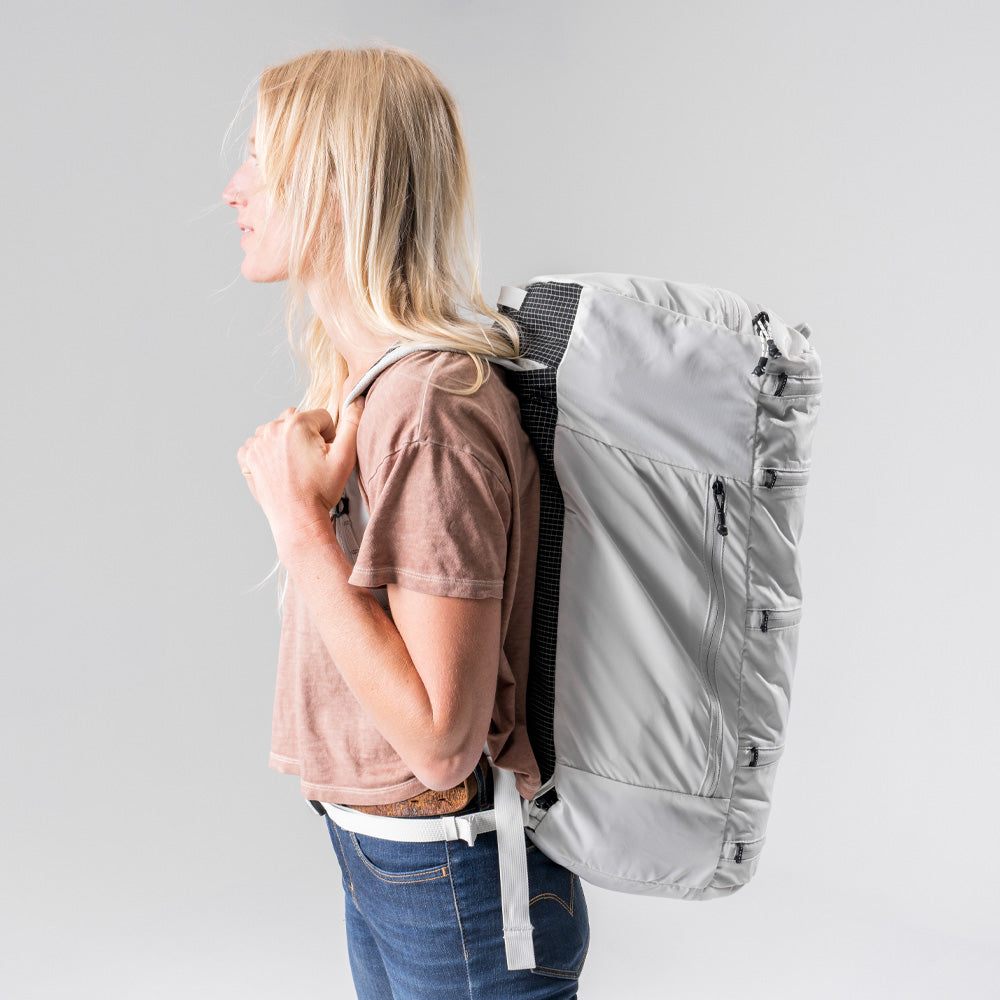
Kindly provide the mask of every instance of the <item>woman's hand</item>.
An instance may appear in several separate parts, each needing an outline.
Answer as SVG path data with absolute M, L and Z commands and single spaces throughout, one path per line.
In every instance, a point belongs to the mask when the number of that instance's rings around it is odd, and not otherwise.
M 329 512 L 339 501 L 357 460 L 356 439 L 363 403 L 362 396 L 344 412 L 334 435 L 332 416 L 325 408 L 299 412 L 293 407 L 286 408 L 277 419 L 259 427 L 237 452 L 237 459 L 252 494 L 265 513 L 274 536 L 280 558 L 285 546 L 319 522 L 329 525 Z

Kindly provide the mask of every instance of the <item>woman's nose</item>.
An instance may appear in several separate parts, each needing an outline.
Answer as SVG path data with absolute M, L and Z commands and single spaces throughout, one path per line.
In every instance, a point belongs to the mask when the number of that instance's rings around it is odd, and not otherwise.
M 223 191 L 222 196 L 223 200 L 232 207 L 246 207 L 247 201 L 243 193 L 239 188 L 234 177 Z

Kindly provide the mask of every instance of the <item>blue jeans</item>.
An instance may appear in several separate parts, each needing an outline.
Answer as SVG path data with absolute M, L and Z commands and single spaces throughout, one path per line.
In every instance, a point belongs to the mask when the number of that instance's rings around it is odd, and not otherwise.
M 531 970 L 508 971 L 503 943 L 496 833 L 481 833 L 471 847 L 461 840 L 426 844 L 389 841 L 340 829 L 327 817 L 325 821 L 343 873 L 349 956 L 358 1000 L 537 1000 L 577 998 L 578 980 L 589 945 L 589 920 L 580 878 L 551 860 L 528 840 L 527 852 L 531 918 L 537 967 Z

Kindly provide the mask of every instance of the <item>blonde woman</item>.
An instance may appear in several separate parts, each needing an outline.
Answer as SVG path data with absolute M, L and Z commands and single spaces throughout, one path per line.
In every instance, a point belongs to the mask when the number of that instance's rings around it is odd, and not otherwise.
M 249 488 L 268 520 L 285 577 L 270 766 L 299 777 L 302 794 L 322 813 L 343 874 L 351 969 L 359 999 L 574 997 L 590 936 L 580 879 L 528 844 L 527 857 L 534 967 L 510 972 L 505 955 L 496 833 L 423 843 L 350 831 L 336 821 L 337 807 L 395 821 L 475 814 L 492 806 L 494 774 L 483 748 L 526 800 L 539 788 L 539 773 L 525 727 L 525 691 L 539 515 L 539 471 L 504 372 L 487 359 L 517 357 L 517 328 L 483 299 L 467 226 L 471 221 L 470 175 L 455 102 L 430 68 L 406 50 L 381 47 L 310 52 L 261 74 L 247 160 L 237 170 L 222 196 L 237 212 L 247 280 L 289 282 L 289 328 L 293 335 L 306 297 L 312 310 L 300 349 L 311 377 L 305 398 L 249 437 L 236 456 Z M 363 397 L 342 408 L 352 388 L 393 345 L 422 345 L 380 372 Z

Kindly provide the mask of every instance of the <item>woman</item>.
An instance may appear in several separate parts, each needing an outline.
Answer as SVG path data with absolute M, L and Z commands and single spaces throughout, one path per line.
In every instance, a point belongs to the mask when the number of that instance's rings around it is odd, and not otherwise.
M 337 805 L 380 818 L 464 816 L 492 807 L 492 774 L 484 744 L 497 767 L 514 773 L 519 795 L 528 800 L 539 787 L 539 773 L 525 728 L 525 690 L 539 514 L 538 469 L 505 376 L 486 359 L 517 356 L 517 328 L 484 301 L 465 231 L 472 207 L 467 159 L 454 101 L 427 65 L 395 47 L 313 52 L 262 73 L 248 157 L 222 195 L 238 211 L 245 278 L 258 282 L 289 280 L 289 330 L 307 295 L 312 311 L 303 346 L 312 381 L 300 409 L 289 408 L 246 441 L 236 456 L 252 494 L 267 517 L 286 576 L 270 766 L 299 776 L 303 795 L 320 807 L 342 868 L 351 966 L 359 998 L 573 997 L 590 938 L 580 879 L 528 845 L 534 969 L 508 971 L 503 942 L 496 833 L 481 833 L 471 845 L 459 840 L 413 843 L 349 831 L 330 818 Z M 340 412 L 351 389 L 392 344 L 432 345 L 405 355 L 379 374 L 365 396 Z

